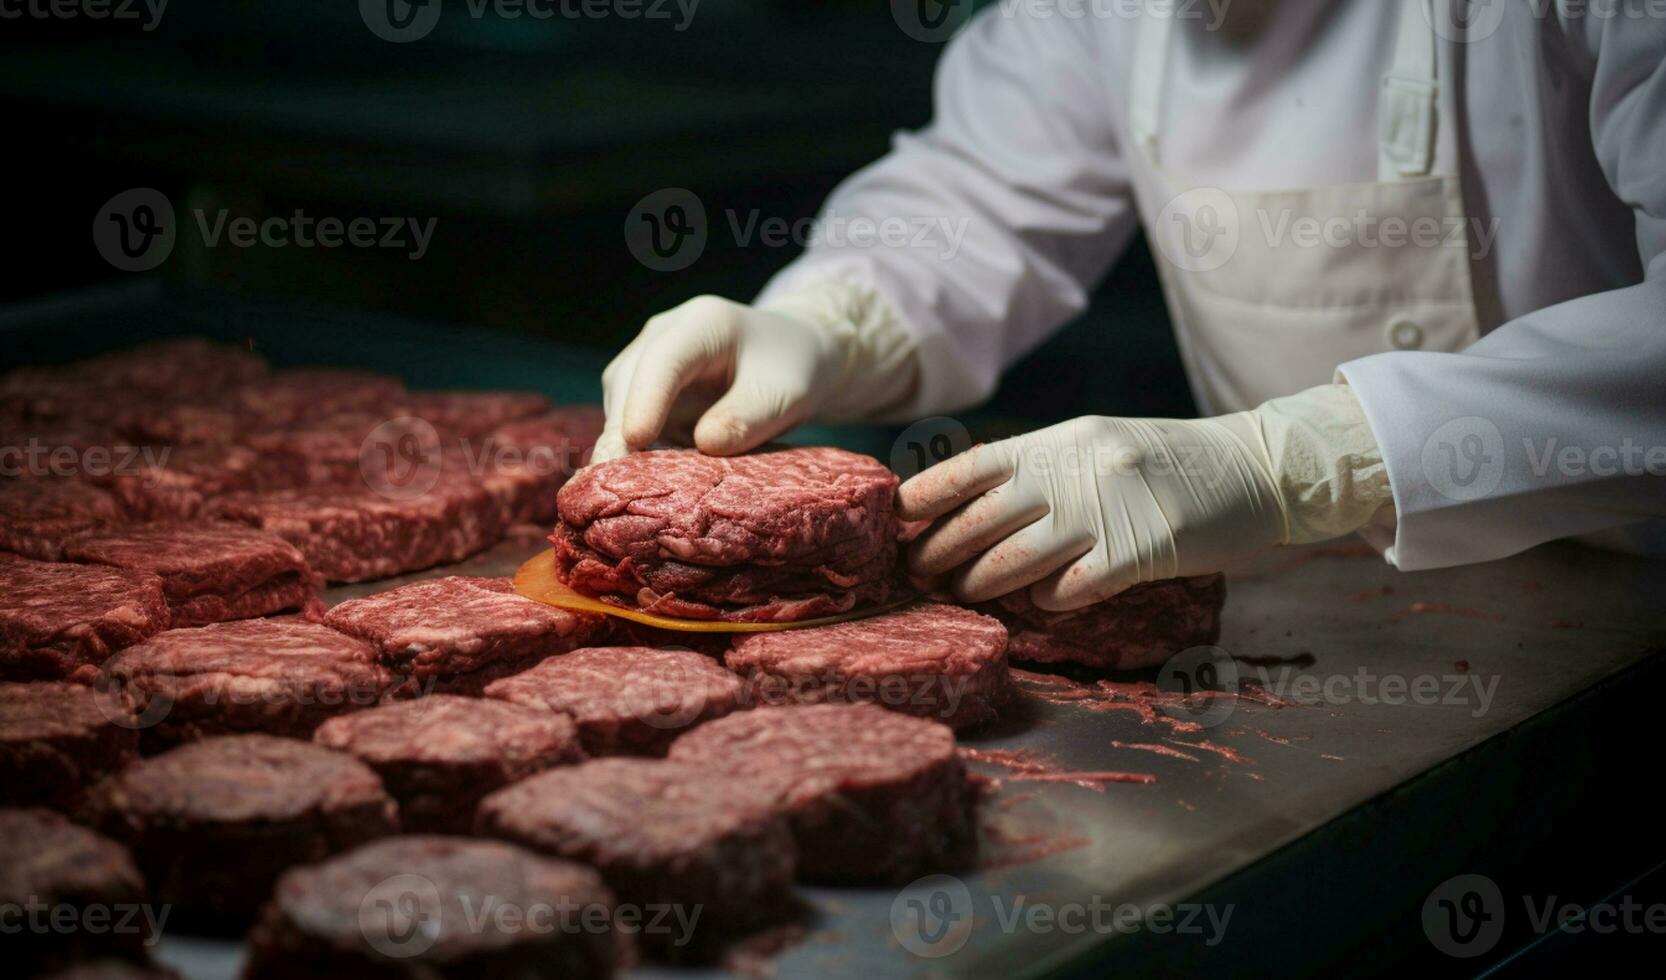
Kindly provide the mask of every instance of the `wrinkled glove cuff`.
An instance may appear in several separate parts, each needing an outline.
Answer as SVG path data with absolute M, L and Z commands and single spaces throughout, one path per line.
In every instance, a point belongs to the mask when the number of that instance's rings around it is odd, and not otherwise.
M 1289 543 L 1302 544 L 1338 538 L 1366 527 L 1393 498 L 1383 455 L 1356 396 L 1346 384 L 1324 385 L 1263 404 L 1252 412 L 1265 443 L 1280 495 L 1289 518 Z

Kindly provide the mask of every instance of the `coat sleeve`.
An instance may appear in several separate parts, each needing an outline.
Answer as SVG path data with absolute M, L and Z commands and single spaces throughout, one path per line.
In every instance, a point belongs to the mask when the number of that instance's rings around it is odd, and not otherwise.
M 826 280 L 841 280 L 873 291 L 888 304 L 917 343 L 919 372 L 913 397 L 885 414 L 897 420 L 962 409 L 990 397 L 1003 370 L 1086 307 L 1091 288 L 1124 250 L 1137 226 L 1123 145 L 1112 131 L 1113 100 L 1094 17 L 1029 17 L 1030 5 L 993 4 L 950 42 L 936 71 L 933 121 L 921 132 L 896 136 L 891 153 L 845 180 L 823 206 L 816 243 L 770 282 L 759 302 Z
M 1571 194 L 1614 195 L 1632 207 L 1642 276 L 1634 285 L 1567 301 L 1506 323 L 1461 353 L 1391 352 L 1349 362 L 1338 371 L 1357 393 L 1384 454 L 1399 518 L 1392 560 L 1403 571 L 1495 560 L 1550 540 L 1634 524 L 1666 515 L 1666 62 L 1666 23 L 1589 18 L 1580 30 L 1567 33 L 1594 58 L 1590 112 L 1591 140 L 1609 187 L 1569 188 Z

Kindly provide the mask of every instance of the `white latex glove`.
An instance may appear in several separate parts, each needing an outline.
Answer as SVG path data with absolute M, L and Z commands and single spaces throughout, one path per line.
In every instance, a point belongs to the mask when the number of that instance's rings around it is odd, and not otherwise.
M 825 282 L 778 299 L 760 309 L 712 296 L 700 296 L 653 318 L 603 372 L 605 425 L 592 458 L 598 461 L 617 457 L 664 439 L 692 443 L 707 454 L 728 455 L 747 451 L 810 419 L 835 422 L 872 418 L 911 397 L 915 383 L 915 343 L 882 300 L 871 291 L 844 283 Z
M 924 580 L 952 571 L 948 586 L 964 602 L 988 600 L 1028 586 L 1037 607 L 1060 611 L 1091 605 L 1138 583 L 1221 571 L 1266 548 L 1341 536 L 1364 527 L 1392 497 L 1380 451 L 1356 399 L 1345 385 L 1328 385 L 1267 403 L 1254 411 L 1196 421 L 1084 417 L 1016 438 L 976 447 L 914 477 L 900 488 L 901 516 L 910 520 L 941 518 L 915 540 L 909 556 L 910 572 Z

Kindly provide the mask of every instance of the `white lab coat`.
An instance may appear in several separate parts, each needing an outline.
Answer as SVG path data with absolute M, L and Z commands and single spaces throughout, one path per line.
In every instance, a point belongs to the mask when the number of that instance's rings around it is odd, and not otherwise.
M 1491 560 L 1547 541 L 1666 516 L 1666 17 L 1644 2 L 1589 5 L 1607 12 L 1574 14 L 1525 1 L 1508 3 L 1502 23 L 1485 40 L 1439 42 L 1440 112 L 1461 136 L 1450 142 L 1475 233 L 1471 266 L 1483 339 L 1458 353 L 1398 349 L 1385 338 L 1382 353 L 1337 365 L 1359 396 L 1385 455 L 1399 516 L 1393 559 L 1406 570 Z M 949 44 L 938 70 L 935 120 L 920 133 L 898 135 L 892 153 L 843 182 L 825 205 L 823 218 L 946 222 L 961 233 L 895 245 L 826 236 L 773 280 L 760 300 L 830 277 L 867 285 L 885 296 L 920 343 L 921 377 L 915 398 L 899 415 L 917 417 L 962 409 L 990 396 L 1002 371 L 1085 308 L 1091 289 L 1128 245 L 1140 219 L 1132 196 L 1147 163 L 1131 146 L 1127 92 L 1141 25 L 1124 4 L 1039 1 L 990 6 Z M 1165 163 L 1226 188 L 1336 185 L 1377 179 L 1377 84 L 1392 50 L 1397 8 L 1380 0 L 1284 0 L 1267 29 L 1240 41 L 1195 21 L 1179 24 L 1164 109 Z M 1431 480 L 1428 449 L 1476 422 L 1502 442 L 1501 472 L 1487 473 L 1481 494 L 1455 493 Z M 1314 381 L 1292 378 L 1292 392 Z

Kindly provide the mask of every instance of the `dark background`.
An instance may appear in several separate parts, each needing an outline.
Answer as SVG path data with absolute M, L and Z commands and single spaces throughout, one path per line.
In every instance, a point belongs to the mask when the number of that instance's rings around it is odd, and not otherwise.
M 797 249 L 735 244 L 725 214 L 793 220 L 811 215 L 841 177 L 885 152 L 893 132 L 929 121 L 931 75 L 943 44 L 909 36 L 888 4 L 862 0 L 703 0 L 687 20 L 673 2 L 660 18 L 506 15 L 489 5 L 477 16 L 467 0 L 442 0 L 437 25 L 422 39 L 396 45 L 374 34 L 355 0 L 171 0 L 153 27 L 142 5 L 131 19 L 25 17 L 0 21 L 0 102 L 13 148 L 12 253 L 0 290 L 3 304 L 136 276 L 115 270 L 93 246 L 91 225 L 106 200 L 131 187 L 154 187 L 168 196 L 180 223 L 176 248 L 156 271 L 170 294 L 280 299 L 546 338 L 607 358 L 653 314 L 703 292 L 748 300 Z M 1186 415 L 1193 414 L 1147 252 L 1140 246 L 1100 290 L 1092 312 L 1014 370 L 978 428 L 982 436 L 1082 414 Z M 436 220 L 433 242 L 418 262 L 397 249 L 206 246 L 187 215 L 197 210 L 243 216 L 411 217 Z M 707 248 L 689 268 L 659 273 L 636 261 L 626 246 L 625 222 L 638 199 L 668 186 L 688 188 L 704 202 L 712 227 Z M 59 336 L 8 345 L 7 362 L 48 359 L 89 346 Z

